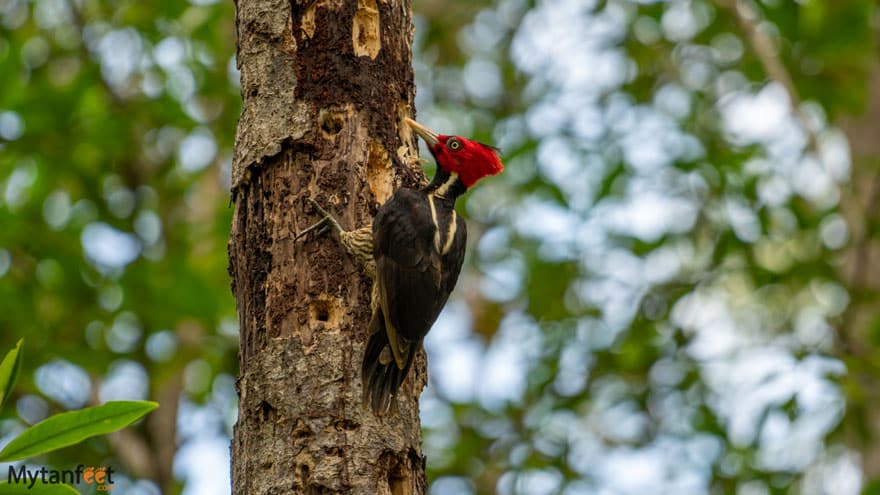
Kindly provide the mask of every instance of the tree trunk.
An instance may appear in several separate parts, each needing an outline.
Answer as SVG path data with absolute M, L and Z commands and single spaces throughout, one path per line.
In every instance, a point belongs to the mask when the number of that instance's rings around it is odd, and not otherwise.
M 348 257 L 331 234 L 309 234 L 294 244 L 294 235 L 319 219 L 303 198 L 314 198 L 350 229 L 368 224 L 380 204 L 399 186 L 416 186 L 425 179 L 418 168 L 416 143 L 402 119 L 413 114 L 414 83 L 411 62 L 412 23 L 409 0 L 347 0 L 323 1 L 237 0 L 238 63 L 241 73 L 243 108 L 237 131 L 233 169 L 232 195 L 235 206 L 229 246 L 230 270 L 240 321 L 239 415 L 232 445 L 232 493 L 244 495 L 302 493 L 423 494 L 426 488 L 417 397 L 425 382 L 425 360 L 421 356 L 404 386 L 396 416 L 378 418 L 361 405 L 360 367 L 370 316 L 371 282 L 356 261 Z

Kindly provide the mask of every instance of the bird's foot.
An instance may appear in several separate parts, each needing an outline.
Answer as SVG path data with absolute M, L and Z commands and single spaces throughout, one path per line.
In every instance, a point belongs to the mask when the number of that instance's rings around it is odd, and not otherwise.
M 296 234 L 293 241 L 295 242 L 305 235 L 314 230 L 321 228 L 318 231 L 318 236 L 326 232 L 328 228 L 332 228 L 338 232 L 342 231 L 341 227 L 331 214 L 322 207 L 317 202 L 310 198 L 305 199 L 320 213 L 322 217 L 319 221 Z
M 294 237 L 294 242 L 295 242 L 313 230 L 318 229 L 318 236 L 326 232 L 328 228 L 327 224 L 327 219 L 325 218 L 310 226 L 298 233 Z

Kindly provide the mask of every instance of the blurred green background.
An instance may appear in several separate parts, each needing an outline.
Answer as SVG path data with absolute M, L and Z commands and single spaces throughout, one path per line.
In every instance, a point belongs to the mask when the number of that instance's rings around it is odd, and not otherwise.
M 431 494 L 797 493 L 842 495 L 880 492 L 880 339 L 878 209 L 880 198 L 880 9 L 870 0 L 476 1 L 414 0 L 418 119 L 442 132 L 470 136 L 503 148 L 506 172 L 479 185 L 460 205 L 472 231 L 468 261 L 456 292 L 428 339 L 430 383 L 421 401 Z M 120 494 L 228 493 L 228 442 L 235 416 L 237 321 L 226 268 L 231 148 L 240 105 L 232 2 L 103 0 L 0 0 L 0 353 L 25 338 L 25 367 L 14 395 L 0 415 L 0 443 L 51 413 L 112 399 L 153 399 L 163 404 L 142 427 L 32 460 L 38 465 L 110 465 L 124 473 L 114 485 Z

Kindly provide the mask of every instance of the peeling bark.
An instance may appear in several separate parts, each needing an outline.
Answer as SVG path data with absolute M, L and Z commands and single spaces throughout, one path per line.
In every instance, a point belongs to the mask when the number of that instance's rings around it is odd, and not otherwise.
M 233 493 L 245 495 L 284 493 L 424 494 L 426 487 L 417 398 L 426 381 L 424 356 L 420 357 L 410 378 L 404 385 L 397 416 L 378 418 L 361 406 L 360 366 L 370 315 L 370 280 L 330 235 L 308 235 L 294 245 L 294 235 L 318 219 L 302 198 L 311 197 L 335 214 L 346 229 L 368 224 L 379 205 L 398 187 L 422 184 L 415 140 L 401 120 L 412 113 L 414 90 L 411 61 L 412 23 L 408 0 L 319 0 L 310 2 L 271 0 L 237 0 L 238 61 L 241 72 L 243 108 L 236 135 L 232 189 L 235 206 L 229 249 L 232 286 L 239 312 L 240 336 L 239 416 L 232 445 Z

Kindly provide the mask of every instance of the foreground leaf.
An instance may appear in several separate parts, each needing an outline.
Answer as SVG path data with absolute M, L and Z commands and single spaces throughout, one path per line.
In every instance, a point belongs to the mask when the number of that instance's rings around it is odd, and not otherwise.
M 24 339 L 20 339 L 15 348 L 8 352 L 0 364 L 0 406 L 2 406 L 6 399 L 10 394 L 19 374 L 21 367 L 21 347 Z
M 30 457 L 78 443 L 88 438 L 122 429 L 158 407 L 158 403 L 146 401 L 112 401 L 99 406 L 57 414 L 29 428 L 9 443 L 0 453 L 0 462 L 7 462 Z
M 30 482 L 24 483 L 14 483 L 0 482 L 0 494 L 7 495 L 32 495 L 36 494 L 45 495 L 79 495 L 79 492 L 71 486 L 66 484 L 56 484 L 44 483 L 39 478 L 31 488 Z

